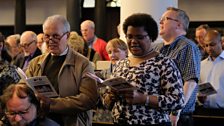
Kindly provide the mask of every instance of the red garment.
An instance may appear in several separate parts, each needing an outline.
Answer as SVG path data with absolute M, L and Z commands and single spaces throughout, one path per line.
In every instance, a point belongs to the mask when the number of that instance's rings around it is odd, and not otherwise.
M 106 47 L 107 43 L 103 40 L 99 38 L 97 38 L 95 42 L 94 40 L 93 46 L 94 50 L 98 53 L 99 53 L 100 56 L 102 60 L 108 60 L 109 61 L 110 60 L 107 52 L 106 51 Z

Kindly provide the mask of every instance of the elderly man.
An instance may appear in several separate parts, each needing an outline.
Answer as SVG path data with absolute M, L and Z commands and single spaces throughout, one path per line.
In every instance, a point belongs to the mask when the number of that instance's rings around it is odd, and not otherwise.
M 47 46 L 48 52 L 36 58 L 31 61 L 26 73 L 28 77 L 46 75 L 60 96 L 56 98 L 47 98 L 43 96 L 40 97 L 43 104 L 42 108 L 47 108 L 46 111 L 49 110 L 52 118 L 56 121 L 62 126 L 84 126 L 91 125 L 92 121 L 92 113 L 91 109 L 95 106 L 98 98 L 96 82 L 86 76 L 87 71 L 88 72 L 94 73 L 92 66 L 88 59 L 84 57 L 80 54 L 72 49 L 68 46 L 67 42 L 69 38 L 70 29 L 70 25 L 68 21 L 64 17 L 60 15 L 54 15 L 47 18 L 44 23 L 43 26 L 44 37 L 43 38 Z
M 195 108 L 196 97 L 197 91 L 197 82 L 199 81 L 200 73 L 200 60 L 201 58 L 199 49 L 195 43 L 185 37 L 189 24 L 189 18 L 187 14 L 182 10 L 175 8 L 169 7 L 166 12 L 162 15 L 162 17 L 160 21 L 160 31 L 159 33 L 164 40 L 164 42 L 159 45 L 157 45 L 159 50 L 162 54 L 171 58 L 175 60 L 180 70 L 182 77 L 183 77 L 184 85 L 183 90 L 184 88 L 185 102 L 185 107 L 180 111 L 176 112 L 172 112 L 171 117 L 170 115 L 173 125 L 176 125 L 178 121 L 178 126 L 189 126 L 193 125 L 193 123 L 191 115 Z
M 20 41 L 20 35 L 18 34 L 13 34 L 15 35 L 11 35 L 6 38 L 6 44 L 5 44 L 7 49 L 9 53 L 12 58 L 11 64 L 14 64 L 15 60 L 17 57 L 18 56 L 20 55 L 22 51 L 21 50 L 20 45 L 19 47 Z
M 224 84 L 223 86 L 224 78 L 224 66 L 223 68 L 224 60 L 224 53 L 222 49 L 221 38 L 221 37 L 220 33 L 216 30 L 208 30 L 206 34 L 204 44 L 205 42 L 205 49 L 208 54 L 209 54 L 208 58 L 204 59 L 201 63 L 200 82 L 203 83 L 209 82 L 210 83 L 213 85 L 217 92 L 217 93 L 212 95 L 206 96 L 199 95 L 199 100 L 203 103 L 205 108 L 222 109 L 224 108 Z
M 95 25 L 93 21 L 89 20 L 86 20 L 81 23 L 81 30 L 82 36 L 87 45 L 86 49 L 84 50 L 88 50 L 88 47 L 94 49 L 100 56 L 102 60 L 109 60 L 109 57 L 106 51 L 106 45 L 107 43 L 103 40 L 97 37 L 96 38 L 95 31 Z
M 32 31 L 26 31 L 22 33 L 20 40 L 20 47 L 22 48 L 23 54 L 17 57 L 17 59 L 16 59 L 14 64 L 19 67 L 23 69 L 24 71 L 26 70 L 28 65 L 31 60 L 32 59 L 39 55 L 41 55 L 41 51 L 37 48 L 36 41 L 37 43 L 37 38 L 36 34 Z
M 0 122 L 4 124 L 0 124 L 0 125 L 9 126 L 60 126 L 55 122 L 47 118 L 46 118 L 40 114 L 41 110 L 40 109 L 40 102 L 39 102 L 31 88 L 29 88 L 26 84 L 20 83 L 16 84 L 12 84 L 4 90 L 4 92 L 2 96 L 1 97 L 1 104 L 4 110 L 5 110 L 4 113 L 6 117 L 6 118 L 3 117 Z

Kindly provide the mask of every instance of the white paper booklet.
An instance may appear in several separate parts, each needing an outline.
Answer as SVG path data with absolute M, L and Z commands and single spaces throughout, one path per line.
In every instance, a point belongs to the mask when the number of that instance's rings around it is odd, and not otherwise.
M 26 83 L 33 91 L 43 95 L 47 97 L 56 97 L 60 96 L 58 94 L 51 83 L 50 83 L 49 79 L 45 76 L 40 76 L 30 77 L 28 78 L 21 68 L 17 68 L 17 71 L 23 81 L 27 82 Z
M 135 87 L 127 82 L 124 78 L 120 77 L 105 79 L 107 80 L 102 80 L 102 79 L 98 77 L 94 74 L 87 72 L 89 73 L 86 73 L 87 76 L 97 81 L 97 82 L 102 84 L 106 86 L 109 86 L 111 89 L 119 92 L 119 91 L 130 90 L 134 90 L 138 88 L 136 87 Z
M 217 92 L 211 84 L 212 83 L 207 82 L 205 83 L 200 83 L 199 86 L 199 93 L 203 94 L 204 95 L 211 95 L 217 93 Z

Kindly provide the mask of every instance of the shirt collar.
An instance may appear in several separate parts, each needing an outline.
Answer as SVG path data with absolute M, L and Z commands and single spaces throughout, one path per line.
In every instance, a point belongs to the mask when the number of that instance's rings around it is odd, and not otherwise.
M 68 52 L 68 47 L 66 47 L 66 49 L 58 56 L 62 56 L 67 54 Z M 53 56 L 55 55 L 51 53 L 52 57 Z
M 223 59 L 224 61 L 224 51 L 221 52 L 221 53 L 217 58 Z M 209 55 L 207 59 L 208 61 L 212 61 L 211 57 Z
M 182 36 L 178 36 L 174 41 L 175 42 L 173 42 L 167 46 L 170 46 L 172 48 L 177 45 L 177 42 L 185 35 L 180 35 Z

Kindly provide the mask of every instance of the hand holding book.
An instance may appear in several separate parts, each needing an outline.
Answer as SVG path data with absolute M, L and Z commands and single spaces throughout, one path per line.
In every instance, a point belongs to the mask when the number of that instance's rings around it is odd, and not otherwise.
M 86 72 L 86 76 L 87 76 L 95 80 L 99 83 L 104 84 L 102 85 L 108 86 L 113 90 L 118 92 L 123 91 L 133 90 L 137 89 L 137 88 L 127 82 L 124 78 L 120 77 L 111 78 L 104 80 L 102 80 L 102 79 L 98 77 L 94 74 L 88 72 L 87 74 Z

